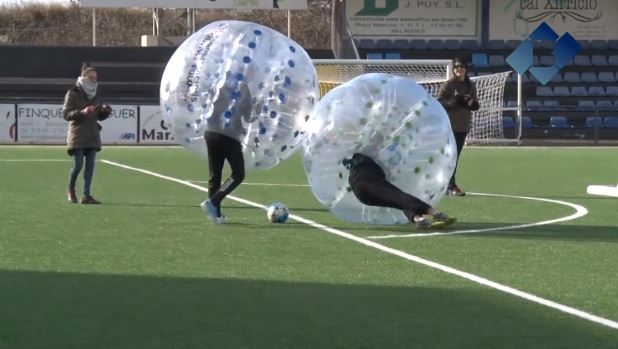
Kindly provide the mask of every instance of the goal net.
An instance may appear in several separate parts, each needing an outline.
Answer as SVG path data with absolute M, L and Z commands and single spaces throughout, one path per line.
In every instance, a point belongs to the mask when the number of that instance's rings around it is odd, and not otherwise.
M 452 71 L 452 60 L 338 60 L 314 60 L 319 80 L 320 92 L 322 96 L 335 87 L 360 75 L 368 73 L 385 73 L 409 78 L 414 80 L 425 88 L 432 96 L 437 97 L 441 84 L 449 78 Z M 471 78 L 476 84 L 477 94 L 481 108 L 473 114 L 471 130 L 467 138 L 467 143 L 491 143 L 505 140 L 502 124 L 502 110 L 505 82 L 510 72 L 495 73 Z

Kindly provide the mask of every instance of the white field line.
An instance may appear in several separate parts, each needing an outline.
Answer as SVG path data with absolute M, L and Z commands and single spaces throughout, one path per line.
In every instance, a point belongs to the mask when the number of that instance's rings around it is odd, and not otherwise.
M 242 185 L 253 186 L 271 186 L 292 187 L 310 187 L 310 185 L 306 184 L 293 184 L 273 183 L 260 183 L 244 182 L 240 184 Z M 207 181 L 195 180 L 187 180 L 188 182 L 195 183 L 208 183 Z
M 68 162 L 72 161 L 72 159 L 0 159 L 0 162 Z
M 480 193 L 468 192 L 467 194 L 478 196 L 484 196 L 499 197 L 519 199 L 546 202 L 558 204 L 574 208 L 576 212 L 568 216 L 537 222 L 522 224 L 489 228 L 481 229 L 459 230 L 443 232 L 422 233 L 398 234 L 367 236 L 368 239 L 385 239 L 398 238 L 421 237 L 441 236 L 462 234 L 483 233 L 497 231 L 520 229 L 557 223 L 563 222 L 580 218 L 588 214 L 588 210 L 583 206 L 564 201 L 542 198 L 522 196 L 518 196 L 495 194 Z
M 306 224 L 315 228 L 381 251 L 387 253 L 397 256 L 410 261 L 433 268 L 503 292 L 571 315 L 614 329 L 618 330 L 618 322 L 611 320 L 571 307 L 504 285 L 498 283 L 479 276 L 444 265 L 398 250 L 382 245 L 370 240 L 336 229 L 321 224 L 296 215 L 290 215 L 289 218 L 302 223 Z M 198 185 L 176 178 L 106 160 L 100 160 L 107 164 L 153 176 L 159 178 L 174 182 L 206 192 L 207 189 Z M 227 198 L 246 205 L 263 209 L 267 209 L 264 205 L 230 195 Z

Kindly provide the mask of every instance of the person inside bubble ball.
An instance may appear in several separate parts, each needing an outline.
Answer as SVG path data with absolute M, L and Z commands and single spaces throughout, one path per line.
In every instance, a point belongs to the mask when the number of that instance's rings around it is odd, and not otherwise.
M 235 93 L 233 88 L 225 86 L 219 90 L 219 95 L 213 105 L 212 115 L 208 120 L 209 124 L 209 130 L 205 132 L 204 137 L 207 149 L 209 171 L 208 192 L 208 199 L 201 203 L 201 207 L 207 215 L 210 220 L 217 224 L 224 224 L 225 217 L 221 212 L 221 201 L 241 184 L 245 177 L 245 168 L 242 143 L 230 135 L 247 135 L 247 125 L 251 122 L 252 106 L 256 104 L 250 93 L 246 83 L 240 83 L 239 93 Z M 225 160 L 229 163 L 231 170 L 231 176 L 221 185 L 222 175 Z M 240 113 L 242 117 L 230 117 L 231 113 Z M 235 100 L 232 106 L 230 100 Z
M 67 137 L 67 152 L 73 159 L 73 165 L 70 172 L 68 187 L 68 202 L 73 203 L 78 203 L 75 188 L 77 178 L 85 162 L 84 181 L 83 192 L 79 204 L 101 204 L 91 194 L 91 184 L 94 173 L 96 152 L 101 151 L 101 144 L 100 133 L 101 127 L 98 122 L 107 119 L 112 112 L 111 106 L 102 104 L 97 94 L 97 71 L 87 63 L 83 63 L 81 73 L 75 85 L 68 90 L 64 98 L 63 111 L 63 118 L 69 122 Z
M 438 94 L 438 100 L 446 110 L 448 114 L 456 143 L 457 151 L 457 162 L 452 176 L 449 183 L 447 194 L 455 196 L 464 196 L 465 192 L 460 189 L 456 183 L 456 173 L 460 155 L 464 146 L 465 140 L 470 129 L 472 112 L 478 110 L 479 106 L 475 84 L 470 79 L 467 74 L 468 70 L 467 64 L 462 59 L 453 59 L 453 70 L 454 76 L 442 84 Z
M 395 208 L 403 211 L 404 215 L 419 229 L 436 228 L 441 228 L 452 224 L 457 220 L 439 211 L 417 198 L 405 192 L 387 180 L 384 172 L 380 166 L 369 156 L 359 153 L 354 153 L 351 158 L 345 158 L 340 162 L 350 171 L 348 180 L 351 190 L 359 201 L 365 205 Z

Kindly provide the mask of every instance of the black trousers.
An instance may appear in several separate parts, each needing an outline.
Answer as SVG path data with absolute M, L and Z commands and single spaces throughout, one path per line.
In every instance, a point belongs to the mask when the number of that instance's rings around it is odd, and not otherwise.
M 244 160 L 241 143 L 234 139 L 224 135 L 212 132 L 206 132 L 204 136 L 207 147 L 209 166 L 208 196 L 212 203 L 219 208 L 222 200 L 237 187 L 241 184 L 245 177 L 245 173 Z M 231 176 L 221 186 L 223 167 L 226 159 L 231 167 Z
M 417 198 L 403 191 L 388 181 L 369 177 L 370 178 L 362 178 L 357 181 L 351 186 L 354 193 L 360 202 L 366 205 L 394 208 L 402 210 L 408 219 L 412 222 L 415 215 L 419 215 L 426 214 L 431 206 Z
M 449 182 L 449 188 L 451 188 L 457 186 L 456 183 L 456 179 L 455 177 L 459 161 L 459 158 L 464 146 L 465 142 L 468 132 L 454 132 L 454 136 L 456 144 L 457 152 L 457 158 L 454 172 Z

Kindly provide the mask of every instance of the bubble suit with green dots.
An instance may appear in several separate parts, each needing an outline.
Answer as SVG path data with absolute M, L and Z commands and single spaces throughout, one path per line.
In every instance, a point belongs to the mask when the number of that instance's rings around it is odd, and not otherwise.
M 206 131 L 222 134 L 237 140 L 242 144 L 246 169 L 271 168 L 300 148 L 307 120 L 317 104 L 319 93 L 316 71 L 309 56 L 296 42 L 269 28 L 253 23 L 238 21 L 218 21 L 209 24 L 191 36 L 174 52 L 165 69 L 160 86 L 160 103 L 165 124 L 172 129 L 175 138 L 181 145 L 207 158 L 207 151 L 203 136 Z
M 428 94 L 424 88 L 410 79 L 384 74 L 364 74 L 335 88 L 323 97 L 309 123 L 303 151 L 304 166 L 312 190 L 317 199 L 326 206 L 340 219 L 355 223 L 382 224 L 399 224 L 409 222 L 399 209 L 366 206 L 359 202 L 349 187 L 348 180 L 349 171 L 341 164 L 342 159 L 349 158 L 355 153 L 361 153 L 374 159 L 384 171 L 389 181 L 399 188 L 432 206 L 436 205 L 444 195 L 456 163 L 456 146 L 447 113 L 438 101 Z

